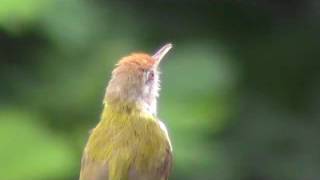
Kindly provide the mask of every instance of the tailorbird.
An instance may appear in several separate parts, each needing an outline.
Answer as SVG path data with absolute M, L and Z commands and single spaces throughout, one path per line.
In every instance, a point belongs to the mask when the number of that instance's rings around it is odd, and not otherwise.
M 172 160 L 172 148 L 166 127 L 157 117 L 157 98 L 159 95 L 160 82 L 159 75 L 159 63 L 172 47 L 170 43 L 162 47 L 153 56 L 143 53 L 134 53 L 121 59 L 112 72 L 112 76 L 107 87 L 104 101 L 104 106 L 100 121 L 96 127 L 92 130 L 84 151 L 81 163 L 80 180 L 167 180 L 170 172 Z

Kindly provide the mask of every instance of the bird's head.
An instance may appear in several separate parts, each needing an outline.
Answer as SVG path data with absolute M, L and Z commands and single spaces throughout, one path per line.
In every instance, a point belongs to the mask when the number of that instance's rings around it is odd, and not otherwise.
M 153 114 L 156 114 L 156 100 L 158 96 L 160 86 L 159 85 L 160 82 L 159 77 L 159 66 L 160 62 L 167 53 L 172 47 L 172 44 L 167 44 L 159 49 L 155 54 L 151 56 L 147 54 L 143 53 L 134 53 L 128 56 L 122 58 L 118 63 L 112 73 L 112 77 L 107 87 L 105 101 L 109 104 L 113 104 L 128 107 L 135 106 L 133 107 L 143 108 Z

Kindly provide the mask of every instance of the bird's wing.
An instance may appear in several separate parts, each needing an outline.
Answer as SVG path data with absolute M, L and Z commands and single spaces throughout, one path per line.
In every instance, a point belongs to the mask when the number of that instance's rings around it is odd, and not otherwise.
M 162 179 L 160 180 L 168 180 L 169 175 L 171 171 L 172 165 L 172 154 L 171 149 L 167 149 L 167 151 L 164 163 L 163 165 L 161 175 L 162 173 Z
M 168 146 L 168 148 L 166 152 L 164 160 L 160 166 L 156 169 L 152 170 L 148 172 L 139 173 L 135 167 L 132 167 L 129 169 L 128 180 L 168 180 L 169 175 L 171 170 L 172 159 L 172 155 L 171 151 Z
M 168 144 L 168 148 L 167 146 L 165 160 L 163 164 L 163 166 L 161 170 L 163 172 L 159 173 L 161 174 L 163 178 L 162 180 L 168 180 L 169 175 L 171 171 L 172 165 L 172 147 L 170 139 L 168 133 L 168 131 L 164 123 L 160 120 L 158 120 L 159 123 L 162 130 L 164 131 L 167 138 Z
M 107 163 L 105 162 L 98 162 L 90 158 L 86 152 L 85 150 L 81 161 L 81 163 L 80 180 L 108 180 L 108 172 Z

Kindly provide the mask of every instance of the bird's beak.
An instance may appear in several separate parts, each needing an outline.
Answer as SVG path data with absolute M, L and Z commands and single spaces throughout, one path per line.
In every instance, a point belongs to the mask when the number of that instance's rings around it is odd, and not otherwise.
M 172 47 L 172 45 L 173 44 L 169 43 L 165 45 L 156 52 L 152 57 L 156 62 L 156 65 L 158 65 L 163 58 L 169 51 Z

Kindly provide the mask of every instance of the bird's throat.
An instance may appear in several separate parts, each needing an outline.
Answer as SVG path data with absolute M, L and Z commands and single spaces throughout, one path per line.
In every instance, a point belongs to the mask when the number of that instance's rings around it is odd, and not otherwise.
M 104 102 L 104 110 L 107 110 L 107 108 L 112 108 L 114 111 L 126 114 L 139 113 L 144 113 L 149 114 L 153 116 L 156 116 L 157 112 L 157 106 L 156 108 L 157 102 L 156 98 L 152 99 L 138 99 L 134 101 L 128 101 L 119 99 L 121 98 L 116 99 L 106 98 Z

